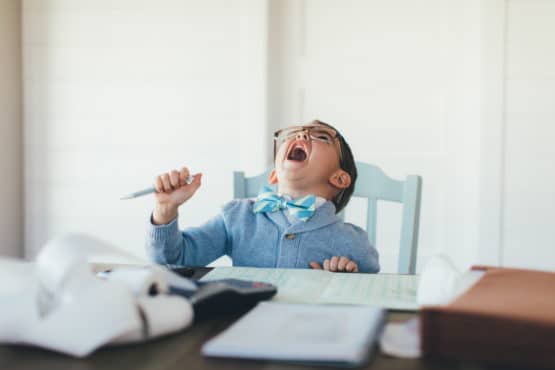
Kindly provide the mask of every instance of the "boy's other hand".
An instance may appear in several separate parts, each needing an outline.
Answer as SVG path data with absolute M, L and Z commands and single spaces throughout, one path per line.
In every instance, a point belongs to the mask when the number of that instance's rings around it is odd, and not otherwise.
M 320 263 L 314 261 L 310 263 L 310 267 L 314 269 L 323 269 L 327 271 L 338 272 L 358 272 L 358 267 L 356 263 L 347 257 L 341 256 L 334 256 L 330 259 L 325 259 L 323 263 L 323 267 Z
M 157 176 L 154 184 L 157 191 L 155 195 L 156 203 L 152 218 L 153 224 L 166 224 L 177 217 L 177 211 L 178 207 L 192 197 L 200 186 L 202 174 L 195 174 L 191 184 L 187 184 L 186 180 L 189 175 L 189 171 L 187 167 L 183 167 L 180 171 L 174 170 Z

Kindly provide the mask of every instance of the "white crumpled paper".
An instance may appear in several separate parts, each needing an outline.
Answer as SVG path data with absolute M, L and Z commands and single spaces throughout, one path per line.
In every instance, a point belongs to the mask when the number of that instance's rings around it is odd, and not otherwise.
M 170 272 L 159 266 L 151 266 L 128 270 L 120 273 L 115 270 L 113 276 L 102 279 L 93 274 L 89 261 L 92 256 L 105 255 L 117 256 L 123 253 L 99 240 L 85 235 L 72 234 L 48 243 L 39 254 L 35 262 L 28 262 L 12 259 L 0 259 L 0 334 L 0 342 L 33 345 L 79 357 L 85 357 L 101 346 L 112 343 L 122 343 L 145 340 L 180 330 L 189 326 L 193 319 L 193 311 L 189 302 L 182 297 L 167 295 L 167 276 Z

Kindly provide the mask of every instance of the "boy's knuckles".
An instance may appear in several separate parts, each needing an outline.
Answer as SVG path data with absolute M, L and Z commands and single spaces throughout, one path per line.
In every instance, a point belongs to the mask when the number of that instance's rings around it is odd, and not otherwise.
M 163 186 L 162 181 L 160 177 L 156 177 L 155 182 L 155 187 L 157 192 L 159 192 L 163 190 Z
M 170 176 L 170 182 L 173 187 L 178 187 L 179 185 L 179 174 L 176 172 L 172 172 Z
M 169 177 L 167 174 L 162 177 L 162 182 L 164 187 L 164 191 L 170 191 L 172 190 Z
M 335 271 L 337 269 L 338 265 L 338 260 L 337 256 L 333 256 L 331 259 L 330 264 L 330 268 Z

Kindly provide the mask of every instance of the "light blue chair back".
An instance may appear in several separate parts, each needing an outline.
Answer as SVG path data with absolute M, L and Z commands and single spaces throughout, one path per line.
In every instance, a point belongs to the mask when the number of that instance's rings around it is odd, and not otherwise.
M 403 204 L 400 245 L 398 265 L 398 273 L 409 274 L 414 274 L 416 270 L 416 260 L 417 252 L 422 182 L 421 176 L 410 175 L 403 181 L 393 179 L 386 175 L 379 167 L 365 163 L 357 162 L 358 177 L 353 196 L 367 199 L 368 203 L 367 214 L 367 230 L 370 243 L 376 246 L 377 202 L 380 200 L 398 202 Z M 262 174 L 251 177 L 245 177 L 244 172 L 234 171 L 234 199 L 256 197 L 261 187 L 267 185 L 267 181 L 271 168 Z M 338 215 L 343 218 L 343 211 Z
M 263 173 L 259 175 L 251 177 L 245 177 L 244 172 L 240 171 L 234 171 L 234 189 L 233 187 L 234 195 L 234 199 L 238 199 L 256 197 L 263 186 L 267 185 L 275 189 L 275 186 L 270 186 L 268 183 L 268 177 L 271 172 L 272 168 L 270 168 Z

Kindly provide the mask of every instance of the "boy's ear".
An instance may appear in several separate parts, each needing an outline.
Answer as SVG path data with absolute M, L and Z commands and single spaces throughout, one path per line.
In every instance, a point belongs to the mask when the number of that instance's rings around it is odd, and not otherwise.
M 337 188 L 341 189 L 345 189 L 349 187 L 351 183 L 351 177 L 346 171 L 342 170 L 338 170 L 330 177 L 329 181 L 331 185 Z
M 268 178 L 268 183 L 272 185 L 278 183 L 278 179 L 277 176 L 276 171 L 277 170 L 273 169 L 270 174 Z

